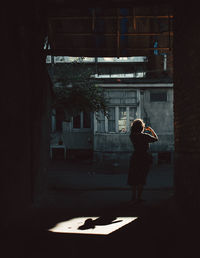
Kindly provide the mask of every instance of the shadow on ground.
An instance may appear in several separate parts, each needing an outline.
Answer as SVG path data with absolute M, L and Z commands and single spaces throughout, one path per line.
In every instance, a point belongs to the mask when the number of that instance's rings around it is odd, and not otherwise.
M 88 212 L 75 212 L 60 208 L 58 209 L 37 209 L 32 211 L 28 219 L 23 220 L 18 224 L 13 225 L 12 229 L 5 234 L 7 242 L 4 246 L 8 255 L 3 257 L 32 258 L 49 257 L 104 257 L 127 257 L 131 256 L 144 257 L 160 257 L 164 258 L 179 257 L 196 257 L 198 249 L 198 238 L 195 238 L 195 231 L 191 223 L 184 221 L 177 212 L 172 199 L 166 200 L 158 206 L 141 206 L 136 207 L 125 204 L 114 208 L 97 210 L 88 210 Z M 85 223 L 87 218 L 91 219 L 95 217 L 93 226 L 99 227 L 112 225 L 116 218 L 119 224 L 120 218 L 137 217 L 137 219 L 131 222 L 107 235 L 93 234 L 69 233 L 57 233 L 48 231 L 60 222 L 67 221 L 77 218 L 84 218 Z

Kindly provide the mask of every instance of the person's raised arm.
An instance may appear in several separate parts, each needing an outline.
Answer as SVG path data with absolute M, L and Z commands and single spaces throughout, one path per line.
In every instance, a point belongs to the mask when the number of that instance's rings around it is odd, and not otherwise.
M 146 127 L 145 130 L 147 130 L 151 132 L 153 137 L 154 137 L 156 141 L 158 141 L 158 137 L 154 130 L 150 127 Z

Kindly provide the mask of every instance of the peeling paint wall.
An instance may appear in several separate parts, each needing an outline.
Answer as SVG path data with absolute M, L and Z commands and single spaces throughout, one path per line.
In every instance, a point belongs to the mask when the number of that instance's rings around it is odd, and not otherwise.
M 148 123 L 147 121 L 147 125 L 149 124 L 157 133 L 159 137 L 159 141 L 151 145 L 151 149 L 153 152 L 166 151 L 173 151 L 174 149 L 174 125 L 173 102 L 173 89 L 165 89 L 159 88 L 155 89 L 151 88 L 151 89 L 143 91 L 143 93 L 141 96 L 141 114 L 142 118 L 146 118 L 147 116 Z M 150 94 L 153 93 L 162 93 L 162 92 L 167 94 L 167 101 L 156 101 L 154 102 L 150 101 Z
M 137 114 L 141 114 L 141 118 L 146 122 L 146 125 L 150 125 L 157 133 L 159 137 L 159 141 L 157 143 L 151 144 L 150 148 L 152 152 L 156 153 L 163 152 L 169 152 L 173 155 L 174 147 L 173 110 L 173 88 L 149 88 L 140 90 L 140 98 L 136 100 L 137 106 Z M 94 159 L 98 161 L 106 160 L 115 163 L 115 160 L 118 160 L 118 163 L 124 164 L 128 161 L 133 148 L 129 138 L 129 131 L 125 133 L 103 133 L 95 132 L 94 137 Z M 167 101 L 165 102 L 158 101 L 154 102 L 150 102 L 150 93 L 154 92 L 166 92 L 167 96 Z

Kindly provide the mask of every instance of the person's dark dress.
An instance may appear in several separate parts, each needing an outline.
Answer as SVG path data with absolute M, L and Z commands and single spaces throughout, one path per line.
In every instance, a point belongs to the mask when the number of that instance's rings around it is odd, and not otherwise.
M 135 133 L 130 135 L 130 138 L 134 148 L 134 150 L 131 156 L 130 161 L 129 167 L 128 182 L 129 185 L 136 185 L 140 184 L 144 185 L 146 182 L 146 177 L 150 168 L 150 166 L 152 162 L 152 156 L 149 151 L 149 143 L 157 141 L 154 137 L 149 134 L 145 133 Z

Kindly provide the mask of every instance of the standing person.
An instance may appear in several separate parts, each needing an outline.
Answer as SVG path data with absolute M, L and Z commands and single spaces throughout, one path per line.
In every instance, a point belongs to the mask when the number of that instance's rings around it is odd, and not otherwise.
M 158 141 L 158 137 L 154 130 L 150 127 L 145 128 L 145 124 L 142 119 L 135 119 L 132 124 L 131 127 L 130 139 L 133 145 L 134 149 L 134 150 L 130 159 L 128 179 L 128 183 L 132 188 L 132 198 L 131 203 L 141 202 L 142 201 L 141 197 L 143 190 L 143 186 L 144 186 L 146 182 L 146 178 L 152 162 L 152 156 L 149 151 L 149 143 L 153 142 Z M 151 134 L 143 132 L 146 131 L 150 131 Z

